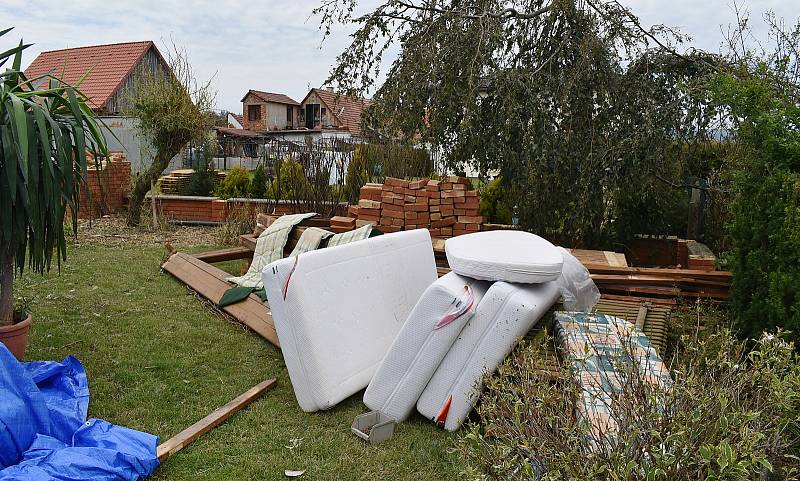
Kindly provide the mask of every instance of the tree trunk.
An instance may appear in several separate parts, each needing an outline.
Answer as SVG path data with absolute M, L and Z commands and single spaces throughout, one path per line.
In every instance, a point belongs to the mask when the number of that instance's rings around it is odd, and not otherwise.
M 15 250 L 10 244 L 0 249 L 0 325 L 10 325 L 14 321 L 13 316 L 14 312 L 13 305 L 13 290 Z
M 188 139 L 184 141 L 173 141 L 164 149 L 159 151 L 154 158 L 150 167 L 141 175 L 136 180 L 130 195 L 127 222 L 127 226 L 138 226 L 141 219 L 141 209 L 147 193 L 159 178 L 161 174 L 168 166 L 171 159 L 177 155 L 184 146 L 188 143 Z

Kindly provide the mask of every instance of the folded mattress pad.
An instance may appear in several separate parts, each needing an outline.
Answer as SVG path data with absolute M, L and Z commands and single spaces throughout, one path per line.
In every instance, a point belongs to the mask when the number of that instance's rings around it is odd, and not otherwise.
M 498 230 L 473 233 L 447 239 L 445 243 L 445 251 L 449 265 L 453 271 L 461 275 L 483 280 L 523 283 L 541 283 L 557 279 L 562 273 L 563 256 L 560 251 L 548 241 L 531 233 L 520 231 Z
M 425 289 L 438 278 L 429 233 L 425 228 L 379 236 L 344 245 L 305 253 L 293 258 L 281 259 L 266 266 L 263 271 L 263 281 L 286 365 L 299 406 L 306 412 L 329 408 L 367 386 L 392 342 Z
M 417 400 L 439 364 L 445 356 L 461 330 L 473 313 L 489 287 L 489 283 L 461 276 L 451 272 L 430 285 L 414 307 L 367 388 L 363 399 L 365 404 L 374 411 L 379 411 L 397 421 L 405 420 L 413 410 Z
M 417 411 L 450 431 L 458 429 L 472 410 L 482 388 L 482 378 L 486 372 L 493 372 L 511 351 L 517 339 L 525 335 L 537 321 L 543 317 L 559 297 L 559 289 L 555 281 L 539 284 L 512 284 L 505 282 L 495 282 L 487 291 L 478 305 L 475 313 L 467 323 L 438 367 L 422 393 L 417 403 Z

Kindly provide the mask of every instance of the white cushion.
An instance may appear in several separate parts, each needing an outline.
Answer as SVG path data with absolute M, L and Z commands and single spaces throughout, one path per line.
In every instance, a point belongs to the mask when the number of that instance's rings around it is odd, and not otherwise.
M 451 269 L 458 274 L 482 280 L 514 282 L 519 283 L 541 283 L 557 279 L 561 274 L 563 259 L 561 252 L 550 242 L 533 234 L 520 231 L 499 230 L 474 233 L 448 239 L 445 243 L 446 256 Z

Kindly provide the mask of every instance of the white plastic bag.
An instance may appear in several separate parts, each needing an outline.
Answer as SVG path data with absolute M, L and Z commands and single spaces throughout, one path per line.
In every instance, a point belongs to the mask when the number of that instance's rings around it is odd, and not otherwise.
M 558 247 L 562 254 L 564 259 L 561 275 L 557 281 L 562 295 L 564 308 L 569 311 L 573 311 L 590 312 L 600 299 L 600 292 L 591 278 L 589 271 L 586 268 L 579 260 L 562 247 Z

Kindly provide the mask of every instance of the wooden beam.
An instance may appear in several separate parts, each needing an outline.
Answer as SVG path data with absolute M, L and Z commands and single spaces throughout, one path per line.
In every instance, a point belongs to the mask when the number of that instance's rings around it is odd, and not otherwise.
M 230 274 L 216 267 L 197 259 L 190 255 L 178 252 L 173 254 L 161 267 L 202 296 L 216 305 L 224 293 L 233 286 L 225 280 Z M 255 294 L 251 294 L 248 298 L 241 302 L 226 306 L 221 309 L 279 348 L 280 346 L 269 307 Z
M 260 383 L 228 403 L 214 411 L 196 423 L 185 429 L 157 447 L 157 455 L 160 463 L 190 444 L 203 435 L 215 428 L 259 398 L 276 385 L 276 379 L 271 379 Z
M 254 250 L 239 246 L 230 248 L 193 254 L 192 256 L 199 260 L 210 264 L 212 263 L 243 259 L 252 258 Z

